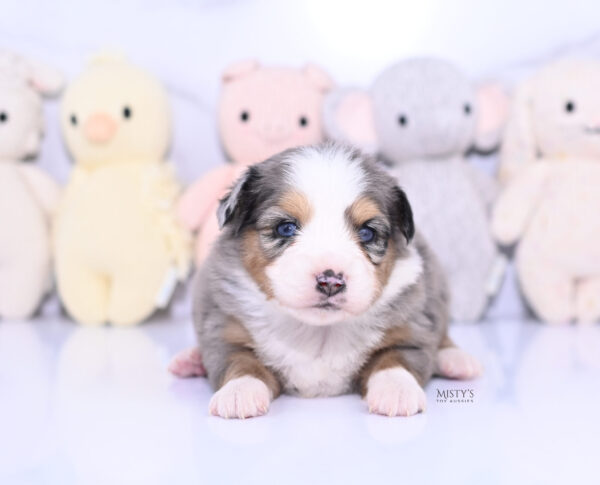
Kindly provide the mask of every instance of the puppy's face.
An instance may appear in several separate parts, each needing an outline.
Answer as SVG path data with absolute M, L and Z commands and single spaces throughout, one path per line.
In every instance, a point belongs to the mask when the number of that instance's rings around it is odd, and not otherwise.
M 411 210 L 403 192 L 395 186 L 392 179 L 370 163 L 347 149 L 327 145 L 291 150 L 249 169 L 221 205 L 219 212 L 221 222 L 231 228 L 231 237 L 241 238 L 241 256 L 246 269 L 267 297 L 276 300 L 282 309 L 305 323 L 317 325 L 331 324 L 365 313 L 382 293 L 398 260 L 406 251 L 406 245 L 414 233 Z

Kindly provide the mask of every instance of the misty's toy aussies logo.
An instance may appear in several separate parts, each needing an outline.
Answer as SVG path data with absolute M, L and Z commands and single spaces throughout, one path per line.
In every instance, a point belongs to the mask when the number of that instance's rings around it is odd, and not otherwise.
M 473 389 L 446 389 L 444 390 L 436 389 L 436 403 L 474 403 L 475 394 Z

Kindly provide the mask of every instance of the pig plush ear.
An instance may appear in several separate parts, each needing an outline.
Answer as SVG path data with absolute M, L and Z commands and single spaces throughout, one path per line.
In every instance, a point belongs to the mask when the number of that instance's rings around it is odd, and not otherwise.
M 531 104 L 532 102 L 533 78 L 521 84 L 515 92 L 509 112 L 509 117 L 506 127 L 500 157 L 500 165 L 498 171 L 498 176 L 501 183 L 505 184 L 519 171 L 527 164 L 535 160 L 537 156 L 537 149 L 532 122 Z
M 237 62 L 229 66 L 223 71 L 222 76 L 222 81 L 226 83 L 230 82 L 246 75 L 258 69 L 261 65 L 255 60 L 246 60 Z
M 64 78 L 61 73 L 53 68 L 38 62 L 29 62 L 29 67 L 28 80 L 30 85 L 39 93 L 45 96 L 55 96 L 61 91 L 64 85 Z
M 352 88 L 343 88 L 332 92 L 325 97 L 323 117 L 326 135 L 334 140 L 355 146 L 364 152 L 371 154 L 377 152 L 377 140 L 371 95 L 363 90 Z
M 323 69 L 318 66 L 314 64 L 308 64 L 304 67 L 303 72 L 304 74 L 312 85 L 313 85 L 319 90 L 323 92 L 329 92 L 335 86 L 333 81 L 329 75 Z
M 508 115 L 509 98 L 502 86 L 497 83 L 481 83 L 476 89 L 477 117 L 475 141 L 475 149 L 485 152 L 494 150 L 500 143 L 503 131 Z

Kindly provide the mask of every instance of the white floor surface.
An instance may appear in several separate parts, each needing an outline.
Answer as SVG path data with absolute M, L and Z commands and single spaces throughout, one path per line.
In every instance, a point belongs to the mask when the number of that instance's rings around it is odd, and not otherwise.
M 462 382 L 433 379 L 427 387 L 428 412 L 411 418 L 391 418 L 369 415 L 364 403 L 355 395 L 324 399 L 278 398 L 266 417 L 237 421 L 208 416 L 207 407 L 212 392 L 205 378 L 178 380 L 165 371 L 171 355 L 194 342 L 191 322 L 159 319 L 133 329 L 81 328 L 66 320 L 48 319 L 29 322 L 0 321 L 0 484 L 27 484 L 315 484 L 393 483 L 402 484 L 536 484 L 599 483 L 596 469 L 600 431 L 600 327 L 552 327 L 516 321 L 487 322 L 478 326 L 454 326 L 451 333 L 458 343 L 482 359 L 486 368 L 485 376 L 477 381 Z M 440 402 L 437 395 L 445 390 L 473 391 L 473 402 Z

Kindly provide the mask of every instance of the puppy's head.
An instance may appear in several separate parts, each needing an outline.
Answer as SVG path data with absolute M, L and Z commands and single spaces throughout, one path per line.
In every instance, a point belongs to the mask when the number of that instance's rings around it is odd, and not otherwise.
M 335 323 L 364 313 L 375 303 L 389 285 L 398 283 L 401 278 L 391 276 L 412 253 L 407 246 L 414 234 L 412 211 L 403 191 L 395 185 L 394 180 L 371 162 L 349 149 L 335 145 L 325 144 L 312 147 L 293 149 L 249 168 L 221 203 L 218 214 L 220 224 L 226 228 L 226 237 L 240 238 L 242 263 L 264 294 L 278 303 L 283 310 L 307 324 L 324 325 Z

